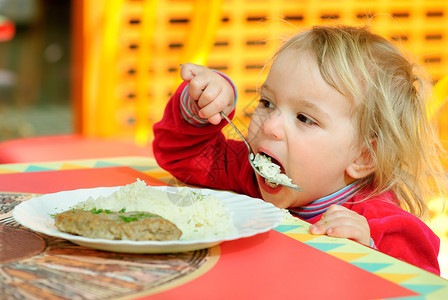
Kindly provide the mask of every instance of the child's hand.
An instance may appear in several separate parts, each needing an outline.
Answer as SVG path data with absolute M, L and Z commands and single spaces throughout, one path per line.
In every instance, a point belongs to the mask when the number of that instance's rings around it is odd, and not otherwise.
M 227 80 L 219 74 L 203 66 L 188 63 L 181 66 L 180 77 L 185 81 L 189 82 L 189 94 L 192 99 L 196 100 L 200 109 L 198 114 L 200 118 L 207 119 L 211 123 L 216 125 L 220 123 L 221 119 L 220 112 L 222 111 L 227 115 L 231 112 L 234 106 L 234 99 L 235 97 L 233 88 Z
M 366 219 L 361 215 L 351 210 L 340 205 L 331 205 L 328 209 L 322 216 L 321 220 L 310 226 L 310 232 L 313 234 L 325 234 L 329 236 L 335 237 L 348 238 L 368 246 L 370 245 L 370 229 Z

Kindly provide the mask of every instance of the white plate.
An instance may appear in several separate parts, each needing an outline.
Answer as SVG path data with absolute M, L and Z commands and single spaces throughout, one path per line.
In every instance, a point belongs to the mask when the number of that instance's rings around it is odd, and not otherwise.
M 231 212 L 233 221 L 237 230 L 234 235 L 221 237 L 217 239 L 182 241 L 137 241 L 94 239 L 70 234 L 59 231 L 55 226 L 52 214 L 69 209 L 77 203 L 87 200 L 89 196 L 95 197 L 110 195 L 121 187 L 99 187 L 101 188 L 81 189 L 61 192 L 39 196 L 19 204 L 13 211 L 14 219 L 23 225 L 35 231 L 55 237 L 66 239 L 83 246 L 109 251 L 131 253 L 161 253 L 191 251 L 214 246 L 222 242 L 251 236 L 268 231 L 281 223 L 284 217 L 283 211 L 273 205 L 262 200 L 228 192 L 203 189 L 196 189 L 203 194 L 210 194 L 216 196 L 223 201 Z M 177 187 L 153 187 L 169 192 L 176 192 Z

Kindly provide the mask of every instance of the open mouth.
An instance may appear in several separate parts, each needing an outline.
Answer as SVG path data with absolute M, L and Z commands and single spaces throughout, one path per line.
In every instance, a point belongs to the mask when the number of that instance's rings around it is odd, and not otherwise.
M 262 155 L 269 159 L 271 162 L 272 163 L 276 165 L 280 168 L 281 173 L 284 174 L 285 172 L 285 171 L 281 163 L 273 157 L 263 152 L 260 152 L 260 155 Z
M 285 171 L 283 167 L 280 162 L 271 156 L 263 152 L 260 152 L 261 154 L 268 158 L 271 162 L 273 164 L 277 166 L 278 166 L 280 174 L 285 174 Z M 273 182 L 267 178 L 265 178 L 265 183 L 269 186 L 273 188 L 275 188 L 279 186 L 279 184 L 275 182 Z
M 271 156 L 263 152 L 260 152 L 255 156 L 254 163 L 257 168 L 263 176 L 265 178 L 265 182 L 269 187 L 274 188 L 279 187 L 279 183 L 276 182 L 283 182 L 285 177 L 289 179 L 286 175 L 283 167 L 280 162 Z

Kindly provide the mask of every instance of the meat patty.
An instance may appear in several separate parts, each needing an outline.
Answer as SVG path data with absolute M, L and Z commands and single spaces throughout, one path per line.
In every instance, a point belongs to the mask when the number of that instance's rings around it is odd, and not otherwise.
M 72 209 L 55 215 L 55 225 L 60 231 L 92 238 L 101 238 L 113 240 L 154 241 L 177 240 L 181 237 L 182 231 L 173 223 L 153 213 L 136 211 L 132 212 L 113 212 L 106 210 L 93 210 L 89 211 L 78 209 Z

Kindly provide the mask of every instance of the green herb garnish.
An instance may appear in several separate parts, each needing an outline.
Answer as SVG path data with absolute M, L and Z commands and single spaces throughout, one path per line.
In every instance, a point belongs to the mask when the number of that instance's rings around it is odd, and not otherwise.
M 123 220 L 123 221 L 127 223 L 129 222 L 138 221 L 138 217 L 132 216 L 127 217 L 125 216 L 119 215 L 118 217 Z
M 122 220 L 127 223 L 129 222 L 138 221 L 140 217 L 141 218 L 145 218 L 158 217 L 158 215 L 146 213 L 137 213 L 127 216 L 119 215 L 118 217 Z
M 107 209 L 103 209 L 105 210 L 101 209 L 94 208 L 89 211 L 93 214 L 107 213 L 105 214 L 113 214 L 114 212 Z
M 206 195 L 200 194 L 201 193 L 192 192 L 193 195 L 197 201 L 201 201 L 205 199 Z
M 93 214 L 99 214 L 103 212 L 103 210 L 101 209 L 94 208 L 89 211 Z

